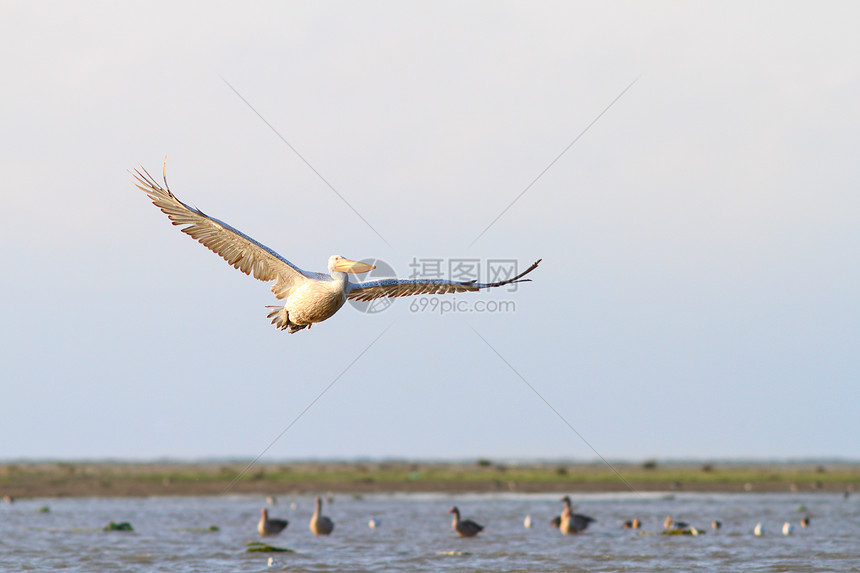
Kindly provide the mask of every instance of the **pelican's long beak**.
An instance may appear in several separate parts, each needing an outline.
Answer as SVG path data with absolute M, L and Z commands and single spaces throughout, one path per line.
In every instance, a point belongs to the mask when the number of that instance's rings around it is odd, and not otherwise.
M 369 272 L 377 267 L 373 266 L 364 263 L 345 259 L 341 259 L 335 264 L 334 269 L 339 272 L 352 273 L 362 273 Z

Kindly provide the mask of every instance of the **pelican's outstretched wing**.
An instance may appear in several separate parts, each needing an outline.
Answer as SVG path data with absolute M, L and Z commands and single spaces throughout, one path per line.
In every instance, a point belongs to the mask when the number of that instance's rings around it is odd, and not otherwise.
M 539 259 L 523 272 L 510 279 L 492 283 L 479 283 L 475 281 L 466 281 L 462 282 L 439 279 L 400 279 L 392 278 L 355 284 L 350 282 L 348 296 L 349 300 L 367 301 L 379 298 L 387 297 L 391 298 L 424 294 L 440 294 L 473 291 L 477 291 L 484 288 L 497 287 L 519 282 L 531 281 L 522 277 L 534 270 L 543 259 Z
M 146 170 L 142 168 L 131 173 L 137 181 L 136 186 L 150 197 L 154 205 L 167 215 L 174 225 L 184 226 L 181 230 L 223 258 L 233 267 L 262 281 L 277 281 L 270 287 L 277 298 L 284 299 L 289 293 L 290 289 L 297 280 L 333 280 L 328 275 L 303 271 L 270 249 L 222 221 L 208 216 L 201 211 L 182 202 L 169 190 L 165 176 L 163 189 Z

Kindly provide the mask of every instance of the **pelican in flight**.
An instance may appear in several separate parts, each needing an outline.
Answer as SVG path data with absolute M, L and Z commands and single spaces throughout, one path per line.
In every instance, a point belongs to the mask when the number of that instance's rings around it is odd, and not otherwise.
M 167 183 L 165 163 L 163 188 L 144 168 L 136 169 L 132 174 L 136 180 L 136 186 L 147 194 L 155 205 L 181 230 L 227 261 L 233 267 L 262 281 L 274 281 L 271 289 L 277 299 L 285 301 L 283 306 L 270 306 L 268 317 L 276 328 L 294 333 L 330 318 L 349 300 L 366 301 L 386 297 L 391 298 L 424 294 L 442 294 L 481 290 L 531 280 L 522 278 L 538 266 L 540 259 L 514 278 L 492 283 L 479 283 L 475 281 L 455 281 L 439 279 L 399 279 L 393 278 L 357 283 L 350 282 L 347 273 L 364 273 L 373 270 L 373 266 L 334 255 L 328 261 L 329 274 L 304 271 L 272 250 L 224 222 L 209 216 L 179 200 L 170 190 Z

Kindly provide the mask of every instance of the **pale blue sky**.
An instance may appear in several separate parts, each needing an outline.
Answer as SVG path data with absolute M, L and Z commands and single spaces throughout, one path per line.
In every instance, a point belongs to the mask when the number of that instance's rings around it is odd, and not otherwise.
M 266 457 L 596 458 L 591 451 L 482 340 L 481 336 L 601 454 L 610 459 L 860 457 L 860 67 L 856 4 L 758 3 L 434 3 L 221 3 L 73 4 L 6 3 L 0 24 L 2 209 L 0 458 L 51 458 L 256 456 L 382 332 L 382 336 L 269 451 Z M 544 260 L 519 291 L 458 295 L 457 300 L 516 301 L 515 313 L 412 313 L 406 300 L 375 316 L 346 308 L 330 320 L 295 336 L 276 331 L 264 317 L 272 293 L 177 231 L 134 187 L 127 170 L 140 164 L 157 173 L 166 154 L 171 187 L 182 199 L 246 232 L 307 270 L 324 270 L 329 255 L 383 259 L 404 276 L 413 257 Z M 638 81 L 477 243 L 472 240 L 636 77 Z M 379 239 L 221 80 L 226 79 L 386 240 Z

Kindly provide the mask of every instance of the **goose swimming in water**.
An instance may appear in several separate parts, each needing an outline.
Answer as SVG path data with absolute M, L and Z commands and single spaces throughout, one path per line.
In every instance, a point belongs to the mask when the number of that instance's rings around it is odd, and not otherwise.
M 576 534 L 585 530 L 591 522 L 596 521 L 595 519 L 585 515 L 573 513 L 571 503 L 569 496 L 566 496 L 561 499 L 565 506 L 560 517 L 559 530 L 564 534 Z
M 471 520 L 462 520 L 460 517 L 460 513 L 458 508 L 455 506 L 447 512 L 454 515 L 452 526 L 455 532 L 461 537 L 473 537 L 480 533 L 484 528 L 484 527 Z
M 269 518 L 266 507 L 261 510 L 261 517 L 258 523 L 258 530 L 261 536 L 270 535 L 276 535 L 283 531 L 288 526 L 288 521 L 281 519 Z
M 680 522 L 674 521 L 671 515 L 668 515 L 664 522 L 664 527 L 669 530 L 685 530 L 690 529 L 690 525 L 685 522 Z
M 328 263 L 328 274 L 304 271 L 269 248 L 224 222 L 209 216 L 179 200 L 171 191 L 167 183 L 165 163 L 164 188 L 142 167 L 132 173 L 137 185 L 168 218 L 184 232 L 226 260 L 231 266 L 257 279 L 268 282 L 274 281 L 271 289 L 277 299 L 285 301 L 283 306 L 271 306 L 267 316 L 276 328 L 294 333 L 330 318 L 349 300 L 370 301 L 379 298 L 394 298 L 413 295 L 457 293 L 498 287 L 531 280 L 522 278 L 538 267 L 539 260 L 513 278 L 491 283 L 437 279 L 401 279 L 391 278 L 359 283 L 349 282 L 348 273 L 366 273 L 376 268 L 365 263 L 347 259 L 339 255 L 330 256 Z
M 322 501 L 320 497 L 315 497 L 315 511 L 311 519 L 309 526 L 314 535 L 327 535 L 331 534 L 334 528 L 334 524 L 332 520 L 325 516 L 321 515 Z

